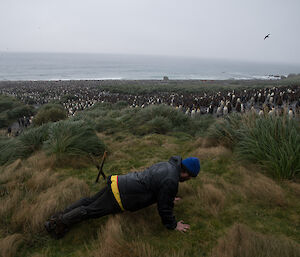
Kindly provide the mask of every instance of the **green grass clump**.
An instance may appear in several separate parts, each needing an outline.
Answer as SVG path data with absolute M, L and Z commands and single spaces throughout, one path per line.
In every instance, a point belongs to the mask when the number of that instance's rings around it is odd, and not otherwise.
M 36 128 L 31 128 L 27 130 L 24 131 L 19 137 L 19 139 L 23 145 L 27 150 L 28 154 L 30 154 L 37 150 L 41 149 L 42 146 L 44 142 L 48 139 L 49 130 L 49 126 L 50 125 L 46 124 Z
M 9 97 L 3 96 L 0 95 L 0 112 L 2 112 L 6 110 L 8 110 L 12 108 L 13 108 L 14 105 L 16 101 L 15 99 Z
M 19 139 L 3 137 L 1 137 L 0 140 L 0 165 L 5 165 L 3 164 L 9 163 L 17 159 L 27 157 L 26 148 Z
M 166 105 L 155 105 L 149 106 L 145 108 L 134 108 L 138 110 L 134 113 L 130 113 L 130 118 L 126 121 L 128 128 L 131 128 L 131 133 L 138 135 L 144 135 L 154 133 L 165 134 L 175 132 L 184 132 L 194 136 L 194 135 L 203 133 L 207 128 L 214 120 L 213 117 L 209 118 L 205 115 L 200 116 L 200 115 L 193 119 L 188 115 L 186 115 L 181 111 Z
M 28 158 L 32 153 L 44 148 L 51 154 L 55 154 L 58 160 L 66 156 L 86 156 L 90 154 L 99 155 L 103 153 L 105 148 L 103 143 L 97 136 L 94 129 L 90 125 L 83 121 L 76 121 L 69 120 L 53 123 L 47 123 L 42 126 L 25 130 L 21 135 L 15 138 L 0 137 L 0 165 L 9 163 L 19 158 Z
M 0 138 L 0 165 L 1 165 L 15 161 L 16 159 L 29 157 L 32 153 L 42 148 L 43 143 L 48 137 L 48 127 L 49 126 L 45 125 L 37 128 L 31 128 L 26 130 L 17 137 L 15 138 L 11 137 L 11 138 L 4 137 Z
M 120 122 L 120 118 L 123 114 L 125 110 L 120 110 L 126 105 L 122 101 L 115 104 L 104 102 L 106 103 L 98 103 L 89 109 L 79 112 L 72 120 L 83 120 L 89 124 L 93 127 L 99 132 L 104 132 L 110 134 L 123 130 L 122 124 Z
M 237 154 L 242 158 L 262 165 L 273 177 L 286 179 L 290 179 L 300 174 L 300 131 L 299 126 L 295 120 L 291 120 L 284 117 L 266 117 L 262 118 L 257 118 L 253 127 L 248 127 L 244 126 L 239 132 L 239 142 L 236 149 Z
M 237 141 L 237 132 L 240 128 L 243 123 L 243 119 L 241 115 L 237 113 L 233 113 L 217 121 L 208 129 L 207 133 L 207 137 L 211 139 L 217 143 L 222 145 L 231 149 L 233 149 Z
M 104 118 L 100 118 L 96 119 L 95 124 L 95 129 L 99 132 L 104 132 L 108 134 L 112 134 L 120 130 L 120 124 L 116 119 L 109 117 L 102 117 Z
M 62 158 L 64 156 L 85 156 L 90 154 L 97 155 L 101 155 L 104 151 L 104 145 L 100 139 L 96 136 L 95 130 L 83 121 L 75 121 L 68 120 L 64 121 L 61 121 L 51 124 L 49 131 L 49 139 L 45 143 L 45 147 L 48 152 L 52 154 L 55 154 L 58 159 Z
M 182 132 L 187 133 L 193 136 L 198 135 L 203 135 L 209 126 L 214 122 L 214 117 L 207 115 L 198 115 L 194 118 L 192 118 L 188 115 L 186 115 L 181 111 L 163 104 L 159 105 L 153 105 L 142 108 L 138 107 L 134 108 L 129 108 L 126 102 L 121 101 L 115 104 L 107 103 L 99 103 L 93 106 L 91 109 L 78 113 L 74 119 L 77 120 L 84 120 L 92 124 L 98 132 L 104 132 L 107 134 L 114 134 L 114 133 L 127 131 L 135 135 L 141 136 L 154 133 L 159 134 L 166 134 L 176 132 Z
M 160 134 L 164 134 L 171 130 L 172 126 L 172 122 L 166 117 L 160 116 L 156 116 L 156 117 L 146 123 L 146 125 L 149 129 L 149 131 Z
M 31 116 L 33 113 L 33 108 L 30 106 L 25 105 L 21 105 L 16 107 L 11 110 L 7 111 L 7 116 L 9 120 L 17 119 L 24 116 Z
M 63 120 L 67 118 L 67 114 L 66 111 L 63 106 L 62 106 L 58 104 L 46 104 L 40 108 L 33 121 L 34 125 L 39 125 L 37 126 L 50 122 L 55 122 L 61 120 Z
M 23 117 L 24 116 L 30 116 L 34 114 L 34 109 L 33 107 L 29 105 L 25 105 L 14 98 L 2 95 L 0 95 L 0 128 L 4 128 L 9 126 L 19 118 Z
M 243 160 L 247 160 L 260 165 L 274 177 L 284 179 L 291 179 L 300 175 L 300 131 L 299 126 L 295 120 L 284 117 L 259 117 L 255 115 L 246 115 L 232 114 L 218 121 L 209 128 L 207 136 L 218 143 L 235 151 L 236 154 Z

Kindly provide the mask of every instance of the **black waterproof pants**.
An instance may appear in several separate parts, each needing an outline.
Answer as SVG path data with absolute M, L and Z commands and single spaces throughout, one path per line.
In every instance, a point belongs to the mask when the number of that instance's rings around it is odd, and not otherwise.
M 83 198 L 68 207 L 63 211 L 62 221 L 65 225 L 70 226 L 83 220 L 94 218 L 98 218 L 109 214 L 113 214 L 121 212 L 121 209 L 114 196 L 109 185 L 106 186 L 96 194 L 93 197 Z

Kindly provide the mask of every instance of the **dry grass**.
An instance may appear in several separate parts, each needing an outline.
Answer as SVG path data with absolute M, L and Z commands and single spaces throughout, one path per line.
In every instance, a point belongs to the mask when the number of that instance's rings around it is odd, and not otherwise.
M 39 172 L 35 173 L 27 182 L 26 185 L 28 190 L 30 190 L 34 192 L 39 192 L 44 190 L 48 188 L 53 186 L 58 183 L 58 174 L 53 174 L 53 173 L 50 169 L 46 169 L 46 170 Z
M 294 194 L 300 198 L 300 184 L 298 183 L 291 182 L 287 182 L 288 187 L 289 187 Z
M 215 217 L 219 215 L 219 214 L 223 209 L 225 204 L 225 200 L 226 198 L 223 191 L 219 189 L 212 184 L 205 184 L 201 187 L 198 187 L 197 194 L 198 200 L 201 204 L 202 207 L 210 214 Z
M 23 236 L 20 234 L 13 234 L 1 239 L 0 240 L 0 253 L 1 257 L 11 257 L 15 256 L 20 245 L 22 244 L 23 240 Z
M 146 135 L 144 136 L 142 141 L 141 142 L 142 145 L 149 146 L 155 146 L 160 147 L 164 142 L 162 141 L 167 141 L 167 136 L 164 136 L 156 134 L 149 134 L 151 135 Z
M 0 204 L 0 218 L 6 222 L 10 229 L 15 230 L 22 230 L 26 232 L 38 232 L 43 230 L 43 224 L 46 219 L 55 212 L 60 211 L 69 204 L 80 198 L 89 194 L 89 189 L 86 183 L 75 178 L 69 178 L 64 181 L 59 182 L 58 174 L 53 173 L 47 166 L 53 164 L 52 160 L 40 153 L 23 162 L 19 160 L 6 167 L 4 171 L 0 174 L 0 180 L 1 184 L 0 191 L 1 195 Z
M 196 195 L 197 190 L 192 187 L 187 183 L 179 183 L 178 194 L 179 197 L 184 197 L 186 200 L 186 198 L 191 197 L 195 195 Z M 201 181 L 202 179 L 202 178 L 201 176 Z M 200 175 L 202 176 L 202 174 Z
M 3 220 L 12 213 L 14 209 L 18 206 L 22 196 L 22 194 L 20 190 L 17 189 L 11 192 L 8 192 L 8 195 L 0 199 L 0 219 Z
M 19 159 L 9 165 L 3 167 L 0 173 L 0 182 L 1 184 L 5 183 L 13 178 L 14 178 L 14 174 L 16 170 L 20 169 L 20 168 L 22 165 L 22 161 Z
M 77 169 L 86 168 L 90 166 L 91 164 L 91 158 L 87 156 L 66 156 L 62 159 L 58 158 L 55 159 L 54 166 L 56 168 L 70 168 Z
M 200 182 L 196 189 L 191 187 L 189 183 L 181 183 L 179 189 L 179 196 L 184 197 L 185 199 L 195 195 L 197 200 L 196 200 L 206 212 L 214 217 L 218 217 L 227 206 L 226 202 L 231 200 L 237 195 L 248 202 L 251 201 L 260 203 L 266 206 L 286 206 L 287 202 L 284 191 L 275 181 L 257 172 L 249 171 L 242 167 L 232 167 L 235 172 L 229 177 L 236 176 L 234 183 L 229 182 L 221 176 L 217 176 L 205 173 L 200 173 L 199 178 Z
M 214 138 L 204 138 L 201 143 L 201 147 L 208 148 L 213 147 L 217 147 L 219 145 L 218 141 L 213 139 Z
M 45 257 L 49 256 L 49 255 L 41 253 L 35 253 L 30 257 Z
M 130 155 L 125 152 L 118 150 L 113 151 L 109 156 L 109 159 L 114 160 L 125 160 L 130 158 Z
M 207 176 L 201 174 L 201 179 L 203 184 L 213 183 L 216 187 L 221 189 L 226 197 L 233 194 L 238 195 L 249 201 L 256 201 L 261 202 L 268 205 L 277 206 L 285 206 L 287 203 L 284 190 L 272 179 L 262 174 L 252 170 L 247 170 L 246 168 L 239 166 L 230 167 L 233 171 L 229 174 L 227 174 L 223 177 L 219 176 L 211 178 Z M 230 183 L 225 179 L 229 178 Z M 230 181 L 234 177 L 233 183 Z
M 146 243 L 141 243 L 135 242 L 131 244 L 125 241 L 125 236 L 122 229 L 120 214 L 114 217 L 110 217 L 108 221 L 104 227 L 99 230 L 98 237 L 98 241 L 96 241 L 93 249 L 89 251 L 88 256 L 93 257 L 140 257 L 145 256 L 149 257 L 153 256 L 153 249 Z
M 135 223 L 132 219 L 133 224 L 128 224 L 128 219 L 123 220 L 122 218 L 124 215 L 117 215 L 113 217 L 110 217 L 105 226 L 100 229 L 98 233 L 98 238 L 93 244 L 92 248 L 88 249 L 88 253 L 87 256 L 92 257 L 157 257 L 172 257 L 181 257 L 185 256 L 184 251 L 178 252 L 180 253 L 173 252 L 166 254 L 161 253 L 153 248 L 149 243 L 140 241 L 139 240 L 133 241 L 127 241 L 128 233 L 131 233 L 131 235 L 136 232 L 126 229 Z M 135 238 L 138 238 L 137 234 L 132 236 Z M 137 227 L 140 227 L 141 224 L 138 224 Z M 131 215 L 126 215 L 128 217 Z
M 172 150 L 172 151 L 177 152 L 178 152 L 179 146 L 176 144 L 166 142 L 162 144 L 162 147 L 166 149 L 167 150 L 173 149 Z
M 123 231 L 126 235 L 129 234 L 134 235 L 135 238 L 138 235 L 143 235 L 143 236 L 147 235 L 152 236 L 155 231 L 155 227 L 164 227 L 161 223 L 161 219 L 157 211 L 157 205 L 153 205 L 135 212 L 128 212 L 121 215 L 120 214 L 120 219 L 123 230 Z
M 191 154 L 193 156 L 195 156 L 199 158 L 200 160 L 212 158 L 216 158 L 218 156 L 228 156 L 232 154 L 230 150 L 222 146 L 215 146 L 217 147 L 199 148 L 195 149 Z
M 35 171 L 39 172 L 43 172 L 46 169 L 50 169 L 66 167 L 77 168 L 81 168 L 90 166 L 91 160 L 89 157 L 79 156 L 74 157 L 70 156 L 65 156 L 62 160 L 55 157 L 57 156 L 53 155 L 47 155 L 45 152 L 41 151 L 36 153 L 30 157 L 25 161 L 25 165 L 29 166 L 30 167 Z
M 229 230 L 223 238 L 219 239 L 217 246 L 212 250 L 211 257 L 296 257 L 300 256 L 300 245 L 293 241 L 285 237 L 276 237 L 268 235 L 264 235 L 257 232 L 253 231 L 246 226 L 241 224 L 234 224 Z
M 33 171 L 32 169 L 21 165 L 20 168 L 16 169 L 17 170 L 11 169 L 5 169 L 3 173 L 0 174 L 0 184 L 6 184 L 6 187 L 13 188 L 17 186 L 18 184 L 22 184 L 27 180 L 33 175 Z
M 46 155 L 44 152 L 40 151 L 41 152 L 38 152 L 33 155 L 26 160 L 26 164 L 33 169 L 38 172 L 42 172 L 46 169 L 51 169 L 54 167 L 55 163 L 55 156 L 51 155 L 51 156 Z
M 275 181 L 267 177 L 262 174 L 255 172 L 248 171 L 243 168 L 240 168 L 242 173 L 242 177 L 241 186 L 240 190 L 245 194 L 248 199 L 261 201 L 270 205 L 283 206 L 286 204 L 285 195 L 283 189 L 278 185 L 277 185 Z
M 84 182 L 75 178 L 69 178 L 39 194 L 36 194 L 34 199 L 24 199 L 18 207 L 18 213 L 16 211 L 12 217 L 12 222 L 15 228 L 19 227 L 23 227 L 23 231 L 30 231 L 37 232 L 42 230 L 44 221 L 50 216 L 54 213 L 60 211 L 73 202 L 78 199 L 89 194 L 89 190 L 87 184 Z

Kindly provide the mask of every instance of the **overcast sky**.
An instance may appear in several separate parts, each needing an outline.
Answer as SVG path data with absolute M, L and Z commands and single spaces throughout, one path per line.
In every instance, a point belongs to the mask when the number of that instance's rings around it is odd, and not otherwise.
M 300 63 L 300 0 L 0 0 L 0 52 L 73 52 L 137 54 L 183 56 L 234 59 L 258 61 L 296 63 Z M 264 40 L 264 35 L 271 33 L 270 38 Z

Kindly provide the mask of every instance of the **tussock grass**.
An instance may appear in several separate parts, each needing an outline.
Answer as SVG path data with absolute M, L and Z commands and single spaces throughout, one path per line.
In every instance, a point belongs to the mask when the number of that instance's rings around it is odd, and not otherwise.
M 261 117 L 251 114 L 245 115 L 231 114 L 213 124 L 209 129 L 207 135 L 213 146 L 215 142 L 233 150 L 241 160 L 246 160 L 261 165 L 264 169 L 268 171 L 270 175 L 276 178 L 287 179 L 291 179 L 297 177 L 300 173 L 300 142 L 300 130 L 299 126 L 295 120 L 289 119 L 285 116 L 281 116 L 269 117 L 270 116 Z
M 30 167 L 37 172 L 42 172 L 47 169 L 52 169 L 55 165 L 55 156 L 52 156 L 46 155 L 46 153 L 42 151 L 38 151 L 27 159 L 24 163 Z
M 73 202 L 78 199 L 89 194 L 89 190 L 87 184 L 84 182 L 75 178 L 69 178 L 54 186 L 50 187 L 45 191 L 39 194 L 36 194 L 34 199 L 24 199 L 17 208 L 19 210 L 13 214 L 12 219 L 12 223 L 15 228 L 22 227 L 24 231 L 40 232 L 43 228 L 43 224 L 46 219 L 56 212 L 60 211 Z
M 33 170 L 26 166 L 20 165 L 21 166 L 17 169 L 16 170 L 10 169 L 5 170 L 4 172 L 0 174 L 0 183 L 5 183 L 11 187 L 12 188 L 19 186 L 20 188 L 22 187 L 24 182 L 32 176 L 33 172 Z M 18 161 L 14 162 L 17 163 L 18 163 Z
M 19 139 L 9 138 L 0 138 L 0 165 L 4 165 L 6 163 L 10 163 L 17 159 L 21 158 L 25 158 L 27 155 L 27 150 L 26 148 Z
M 211 144 L 220 144 L 231 149 L 233 149 L 238 140 L 237 137 L 237 132 L 240 128 L 242 124 L 242 115 L 237 113 L 233 113 L 229 115 L 216 121 L 216 122 L 211 125 L 207 132 L 207 136 L 210 141 Z
M 33 120 L 33 124 L 39 126 L 43 124 L 45 124 L 49 122 L 56 122 L 60 120 L 63 120 L 67 118 L 67 114 L 66 111 L 62 105 L 56 104 L 45 104 L 39 109 L 36 115 Z
M 84 121 L 72 121 L 68 120 L 66 121 L 62 121 L 55 123 L 51 124 L 49 135 L 49 139 L 45 143 L 45 147 L 48 152 L 55 155 L 59 160 L 65 156 L 85 156 L 89 154 L 98 155 L 102 154 L 104 151 L 104 145 L 101 141 L 96 135 L 92 127 L 88 126 Z
M 20 140 L 23 146 L 26 150 L 26 156 L 28 156 L 32 153 L 40 149 L 45 141 L 48 139 L 48 131 L 49 127 L 47 124 L 36 128 L 32 128 L 25 131 L 20 135 L 18 139 Z
M 293 193 L 299 197 L 300 197 L 300 184 L 298 183 L 292 182 L 288 182 L 287 184 L 290 189 L 291 189 Z
M 197 200 L 200 201 L 200 205 L 211 215 L 215 217 L 217 217 L 224 207 L 226 198 L 223 191 L 210 184 L 204 184 L 203 186 L 198 188 L 197 193 Z
M 13 234 L 1 239 L 0 240 L 0 253 L 1 257 L 14 257 L 16 254 L 18 250 L 18 249 L 23 242 L 23 236 L 20 234 Z
M 158 256 L 167 257 L 167 256 L 174 257 L 181 257 L 185 256 L 184 251 L 177 252 L 163 253 L 157 250 L 147 242 L 138 240 L 138 235 L 126 228 L 126 226 L 135 225 L 133 220 L 128 224 L 128 220 L 123 221 L 121 215 L 117 215 L 108 219 L 107 223 L 98 231 L 98 239 L 93 243 L 93 247 L 88 250 L 88 256 L 95 257 L 160 257 Z M 135 239 L 128 241 L 129 234 Z
M 98 238 L 96 247 L 89 251 L 88 255 L 94 257 L 140 257 L 144 256 L 147 257 L 154 256 L 153 253 L 154 251 L 152 247 L 146 243 L 139 242 L 130 243 L 125 240 L 126 235 L 124 233 L 122 229 L 121 221 L 121 217 L 119 215 L 109 219 L 105 226 L 98 232 Z
M 22 193 L 20 190 L 16 189 L 12 191 L 6 188 L 7 196 L 3 197 L 1 197 L 0 202 L 0 218 L 1 220 L 0 225 L 3 221 L 3 223 L 6 223 L 8 219 L 13 213 L 15 209 L 19 204 L 22 198 Z
M 226 174 L 222 177 L 220 176 L 214 177 L 204 173 L 201 177 L 202 187 L 198 189 L 199 199 L 200 201 L 204 201 L 203 206 L 209 206 L 209 200 L 212 200 L 211 206 L 216 205 L 219 201 L 221 207 L 224 206 L 224 199 L 230 199 L 232 196 L 237 195 L 249 202 L 253 202 L 262 204 L 266 206 L 287 206 L 286 196 L 282 187 L 270 178 L 260 173 L 237 166 L 232 166 L 231 169 L 233 173 Z
M 46 124 L 37 128 L 31 128 L 27 130 L 18 137 L 14 138 L 0 137 L 0 165 L 13 162 L 15 160 L 21 158 L 21 159 L 28 158 L 33 153 L 43 148 L 51 154 L 54 154 L 58 160 L 66 156 L 88 156 L 89 154 L 100 155 L 104 152 L 104 144 L 97 136 L 93 128 L 83 121 L 76 121 L 68 120 L 50 124 Z
M 254 231 L 242 224 L 235 224 L 229 229 L 224 237 L 219 239 L 217 246 L 212 250 L 211 257 L 251 257 L 255 256 L 260 257 L 293 257 L 300 256 L 300 245 L 295 242 L 290 240 L 285 237 L 277 237 L 269 235 L 264 235 L 260 233 Z
M 204 132 L 207 128 L 213 121 L 213 118 L 206 115 L 198 116 L 194 119 L 180 111 L 173 108 L 169 106 L 161 104 L 162 105 L 154 105 L 143 108 L 139 110 L 133 115 L 131 115 L 131 118 L 128 123 L 129 127 L 133 129 L 132 132 L 138 135 L 143 135 L 151 133 L 155 133 L 164 134 L 171 132 L 183 132 L 187 133 L 191 135 L 200 134 Z
M 48 137 L 48 127 L 49 126 L 45 125 L 37 128 L 31 128 L 24 131 L 21 135 L 16 138 L 0 138 L 0 166 L 6 163 L 10 163 L 17 159 L 21 158 L 23 159 L 28 157 L 34 152 L 42 148 L 43 143 Z
M 102 103 L 104 104 L 97 104 L 90 109 L 81 113 L 76 119 L 82 119 L 95 124 L 95 127 L 98 132 L 104 132 L 108 134 L 113 134 L 126 131 L 140 136 L 153 133 L 166 134 L 173 132 L 184 132 L 190 135 L 202 134 L 214 120 L 214 118 L 208 115 L 199 115 L 193 119 L 189 116 L 184 114 L 183 112 L 169 106 L 163 104 L 159 105 L 153 105 L 142 108 L 139 107 L 135 108 L 129 108 L 125 105 Z
M 191 154 L 193 156 L 197 156 L 200 160 L 204 160 L 214 158 L 216 158 L 220 156 L 230 156 L 232 153 L 229 149 L 224 147 L 225 146 L 218 145 L 220 146 L 212 147 L 204 147 L 206 148 L 200 147 L 195 149 Z
M 2 166 L 2 168 L 0 172 L 0 183 L 3 184 L 10 180 L 11 177 L 14 176 L 14 172 L 18 170 L 22 165 L 22 161 L 19 159 L 8 165 Z
M 39 172 L 34 173 L 34 175 L 26 182 L 26 186 L 28 190 L 35 192 L 40 192 L 46 189 L 55 185 L 59 181 L 58 178 L 58 173 L 52 174 L 53 172 L 49 169 L 47 169 L 47 170 Z
M 263 118 L 257 118 L 253 127 L 249 129 L 245 127 L 240 130 L 239 134 L 240 142 L 238 143 L 236 151 L 241 158 L 260 164 L 274 177 L 288 179 L 293 178 L 299 174 L 300 174 L 300 129 L 296 121 L 285 117 L 267 117 Z
M 49 255 L 47 253 L 43 254 L 45 253 L 35 253 L 30 257 L 46 257 Z
M 19 118 L 23 117 L 24 116 L 30 116 L 34 114 L 34 109 L 32 106 L 26 105 L 24 104 L 12 97 L 1 95 L 0 96 L 0 128 L 4 128 L 9 126 Z
M 244 193 L 248 199 L 257 200 L 265 204 L 278 206 L 282 206 L 286 205 L 286 198 L 283 189 L 278 185 L 277 185 L 275 181 L 261 174 L 256 172 L 246 171 L 242 169 L 242 176 L 241 189 L 240 191 Z

